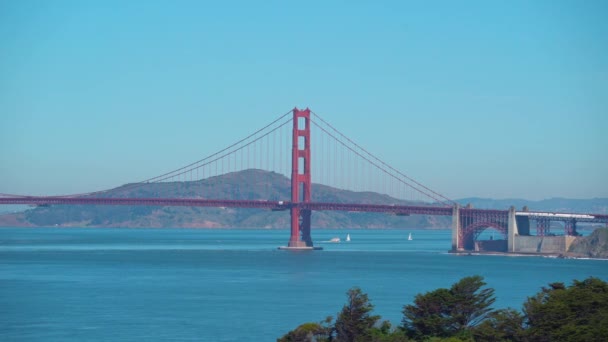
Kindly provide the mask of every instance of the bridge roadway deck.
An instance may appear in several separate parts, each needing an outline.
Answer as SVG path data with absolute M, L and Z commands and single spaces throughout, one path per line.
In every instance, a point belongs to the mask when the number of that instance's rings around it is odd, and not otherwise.
M 290 201 L 243 200 L 223 200 L 192 198 L 111 198 L 89 197 L 47 196 L 18 196 L 16 197 L 0 197 L 0 205 L 7 204 L 32 205 L 114 205 L 147 206 L 177 206 L 210 207 L 253 208 L 275 210 L 289 210 L 293 205 Z M 409 206 L 397 205 L 360 204 L 318 202 L 297 203 L 298 208 L 319 211 L 375 212 L 380 213 L 387 213 L 399 215 L 426 215 L 451 216 L 453 212 L 453 207 L 414 205 Z M 601 222 L 608 223 L 608 215 L 602 214 L 569 214 L 538 212 L 517 212 L 516 215 L 528 216 L 532 219 L 541 218 L 547 218 L 558 221 L 576 219 L 577 222 Z M 508 210 L 460 208 L 460 214 L 465 216 L 478 215 L 508 215 Z
M 251 208 L 277 210 L 287 210 L 293 206 L 292 202 L 284 201 L 244 200 L 220 200 L 193 198 L 178 198 L 174 199 L 162 198 L 112 198 L 44 196 L 37 197 L 25 196 L 23 197 L 0 197 L 0 204 L 15 204 L 44 206 L 49 205 L 122 205 L 145 206 L 177 206 L 210 207 Z M 338 211 L 392 213 L 399 215 L 438 215 L 447 216 L 452 215 L 452 207 L 384 205 L 366 204 L 349 204 L 314 202 L 296 204 L 302 209 L 307 209 L 317 211 Z

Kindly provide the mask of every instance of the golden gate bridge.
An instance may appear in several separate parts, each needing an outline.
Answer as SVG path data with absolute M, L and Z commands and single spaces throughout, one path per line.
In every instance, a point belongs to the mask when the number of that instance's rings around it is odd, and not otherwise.
M 431 215 L 452 217 L 452 251 L 472 251 L 478 238 L 486 228 L 497 229 L 503 236 L 501 250 L 516 252 L 518 236 L 530 236 L 530 221 L 536 221 L 536 236 L 549 236 L 552 221 L 564 222 L 564 236 L 577 236 L 576 226 L 578 222 L 608 223 L 608 214 L 593 214 L 517 211 L 513 208 L 502 210 L 479 209 L 464 207 L 392 167 L 356 143 L 311 110 L 294 108 L 248 136 L 205 158 L 157 176 L 117 188 L 87 193 L 53 196 L 36 196 L 0 194 L 0 204 L 61 205 L 175 206 L 249 208 L 273 210 L 285 210 L 290 212 L 290 236 L 286 249 L 314 249 L 311 231 L 311 216 L 313 211 L 373 212 L 400 215 Z M 237 190 L 230 192 L 230 198 L 211 198 L 204 192 L 193 192 L 182 186 L 186 182 L 214 179 L 218 176 L 253 169 L 266 170 L 290 177 L 290 182 L 285 190 L 269 194 L 269 198 L 252 198 L 252 194 Z M 348 198 L 317 198 L 312 190 L 312 183 L 357 192 L 374 192 L 384 195 L 386 204 L 366 203 L 351 203 Z M 171 198 L 145 190 L 144 184 L 167 183 L 177 189 L 178 197 Z M 136 197 L 125 197 L 126 191 L 141 188 L 143 192 Z M 251 172 L 251 183 L 259 182 Z

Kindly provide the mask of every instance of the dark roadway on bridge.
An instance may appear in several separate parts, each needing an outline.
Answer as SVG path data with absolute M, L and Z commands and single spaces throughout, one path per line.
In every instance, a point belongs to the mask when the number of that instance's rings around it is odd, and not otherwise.
M 79 197 L 45 196 L 36 197 L 32 196 L 22 197 L 0 197 L 0 204 L 16 204 L 46 206 L 51 205 L 109 205 L 132 206 L 178 206 L 201 207 L 251 208 L 275 210 L 276 211 L 287 210 L 295 206 L 291 202 L 285 201 L 243 200 L 223 200 L 192 198 L 113 198 Z M 452 207 L 423 206 L 382 205 L 368 204 L 349 204 L 313 202 L 295 204 L 301 209 L 319 211 L 375 212 L 380 213 L 390 213 L 400 215 L 434 215 L 447 216 L 452 215 Z
M 36 205 L 40 206 L 55 205 L 108 205 L 131 206 L 179 206 L 198 207 L 243 208 L 265 209 L 277 211 L 288 210 L 294 206 L 290 201 L 242 200 L 226 200 L 191 198 L 110 198 L 88 197 L 40 196 L 19 196 L 17 197 L 0 197 L 0 205 Z M 318 202 L 307 202 L 294 204 L 301 209 L 316 211 L 331 211 L 364 212 L 384 213 L 400 215 L 419 215 L 452 216 L 454 207 L 444 206 L 420 205 L 390 205 Z M 509 210 L 460 208 L 461 213 L 472 214 L 507 214 Z M 577 221 L 582 222 L 608 222 L 608 215 L 602 214 L 581 214 L 581 216 L 591 216 L 587 218 L 578 216 Z M 560 217 L 553 217 L 552 220 L 560 220 Z M 535 212 L 531 212 L 529 216 L 533 217 Z

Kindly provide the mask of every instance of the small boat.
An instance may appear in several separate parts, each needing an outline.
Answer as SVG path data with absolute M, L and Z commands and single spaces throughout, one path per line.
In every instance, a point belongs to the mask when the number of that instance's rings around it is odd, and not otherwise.
M 347 234 L 346 239 L 347 242 L 350 242 L 351 241 L 350 234 Z
M 329 242 L 334 243 L 338 243 L 340 242 L 340 238 L 338 237 L 333 237 L 335 238 L 331 238 L 329 241 Z
M 410 234 L 409 232 L 408 241 L 412 241 L 413 240 L 411 232 Z

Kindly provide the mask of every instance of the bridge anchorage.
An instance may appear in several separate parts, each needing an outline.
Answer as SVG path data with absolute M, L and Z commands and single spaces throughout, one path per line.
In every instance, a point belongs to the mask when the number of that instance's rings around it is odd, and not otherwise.
M 460 205 L 454 205 L 452 215 L 452 248 L 450 252 L 458 253 L 481 252 L 496 252 L 522 254 L 539 254 L 562 255 L 568 252 L 570 246 L 580 235 L 577 231 L 577 223 L 608 223 L 608 215 L 602 214 L 584 214 L 529 211 L 526 207 L 521 211 L 516 211 L 514 207 L 507 210 L 474 209 L 470 207 L 460 208 Z M 484 240 L 479 240 L 480 235 L 486 229 L 495 229 L 499 235 L 498 239 Z M 553 234 L 550 230 L 552 222 L 563 222 L 563 234 Z M 536 235 L 531 235 L 530 226 L 531 221 L 536 221 Z

